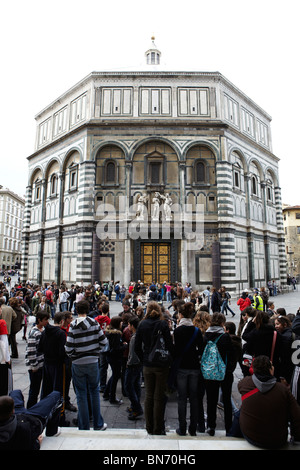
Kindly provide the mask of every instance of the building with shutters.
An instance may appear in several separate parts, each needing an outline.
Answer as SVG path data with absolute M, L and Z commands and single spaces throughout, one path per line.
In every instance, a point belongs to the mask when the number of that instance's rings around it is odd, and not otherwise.
M 201 289 L 209 285 L 224 285 L 231 291 L 263 285 L 270 279 L 276 279 L 278 283 L 286 283 L 286 261 L 281 196 L 278 172 L 278 157 L 272 153 L 271 116 L 219 72 L 205 72 L 169 70 L 161 64 L 161 54 L 153 39 L 145 55 L 145 65 L 134 70 L 93 72 L 72 87 L 36 115 L 36 141 L 34 153 L 28 157 L 28 182 L 25 205 L 22 276 L 39 282 L 88 283 L 94 281 L 119 280 L 127 286 L 130 281 L 155 282 L 191 282 L 193 287 Z M 189 243 L 188 230 L 200 236 L 196 244 Z M 157 201 L 158 221 L 155 215 Z
M 23 198 L 7 188 L 0 186 L 0 269 L 5 271 L 11 269 L 19 269 L 21 261 L 21 243 L 22 237 L 23 217 L 25 200 Z

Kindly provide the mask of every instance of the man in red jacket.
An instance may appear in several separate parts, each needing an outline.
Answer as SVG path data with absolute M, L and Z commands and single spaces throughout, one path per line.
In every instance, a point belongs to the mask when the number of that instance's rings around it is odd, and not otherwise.
M 248 442 L 258 447 L 268 449 L 277 449 L 287 444 L 288 433 L 290 429 L 290 434 L 294 441 L 300 441 L 300 407 L 287 386 L 283 383 L 277 382 L 274 376 L 274 367 L 267 356 L 257 356 L 253 362 L 253 367 L 254 375 L 246 377 L 239 382 L 238 389 L 242 396 L 242 403 L 240 411 L 239 422 L 240 428 L 242 433 Z

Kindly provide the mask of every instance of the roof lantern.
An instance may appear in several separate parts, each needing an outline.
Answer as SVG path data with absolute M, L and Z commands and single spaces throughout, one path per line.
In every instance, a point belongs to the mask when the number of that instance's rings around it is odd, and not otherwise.
M 155 44 L 155 38 L 153 35 L 151 38 L 152 43 L 149 49 L 145 53 L 147 65 L 159 65 L 160 63 L 161 52 L 158 50 L 156 45 Z

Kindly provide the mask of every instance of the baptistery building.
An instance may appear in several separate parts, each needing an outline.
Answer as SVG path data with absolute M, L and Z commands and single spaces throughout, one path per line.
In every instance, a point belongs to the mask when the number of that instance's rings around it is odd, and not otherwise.
M 280 284 L 286 283 L 286 261 L 281 196 L 278 174 L 278 157 L 273 154 L 269 114 L 219 72 L 206 72 L 169 70 L 161 64 L 161 54 L 153 40 L 145 55 L 145 65 L 132 70 L 92 72 L 37 114 L 35 151 L 28 157 L 28 175 L 23 232 L 22 278 L 40 282 L 90 283 L 95 281 L 118 280 L 126 285 L 131 281 L 154 282 L 188 282 L 200 289 L 209 285 L 224 286 L 233 292 L 246 287 L 259 287 L 272 278 Z

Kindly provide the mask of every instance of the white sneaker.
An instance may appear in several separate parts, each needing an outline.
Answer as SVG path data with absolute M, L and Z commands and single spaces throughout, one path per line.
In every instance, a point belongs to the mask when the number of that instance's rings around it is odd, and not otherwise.
M 101 428 L 97 428 L 93 430 L 103 431 L 107 429 L 107 423 L 103 423 L 103 425 Z
M 58 427 L 56 435 L 55 433 L 53 437 L 56 437 L 60 435 L 61 433 L 61 427 Z

